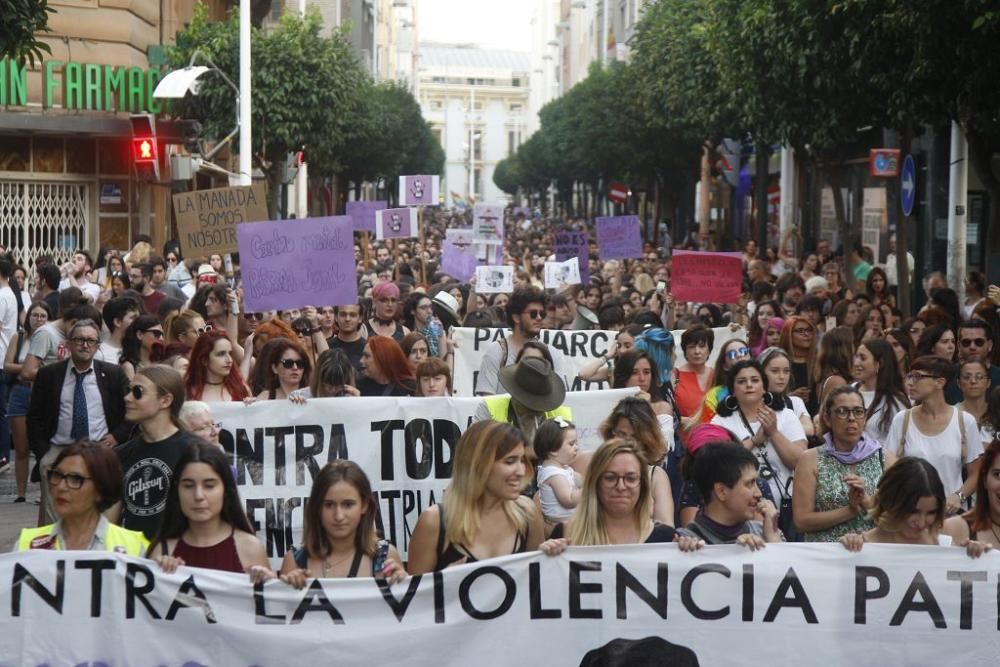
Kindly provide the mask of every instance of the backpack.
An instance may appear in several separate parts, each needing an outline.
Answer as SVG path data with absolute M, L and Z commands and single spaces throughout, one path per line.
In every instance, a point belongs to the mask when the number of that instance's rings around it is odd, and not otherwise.
M 958 416 L 961 444 L 961 462 L 964 466 L 967 453 L 967 444 L 966 429 L 964 421 L 964 410 L 956 406 L 955 408 L 958 412 Z M 904 410 L 904 414 L 899 443 L 898 450 L 898 457 L 902 458 L 905 454 L 906 436 L 910 421 L 912 408 Z

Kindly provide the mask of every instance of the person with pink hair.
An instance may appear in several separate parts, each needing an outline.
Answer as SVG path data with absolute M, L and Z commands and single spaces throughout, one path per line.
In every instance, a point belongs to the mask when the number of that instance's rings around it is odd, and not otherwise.
M 777 346 L 785 320 L 780 317 L 774 317 L 770 319 L 765 327 L 759 343 L 751 348 L 751 355 L 756 358 L 762 351 L 770 347 Z
M 393 338 L 398 344 L 409 331 L 400 321 L 400 289 L 394 282 L 383 282 L 374 286 L 372 293 L 373 305 L 372 317 L 364 322 L 364 327 L 367 339 L 373 336 L 383 336 Z

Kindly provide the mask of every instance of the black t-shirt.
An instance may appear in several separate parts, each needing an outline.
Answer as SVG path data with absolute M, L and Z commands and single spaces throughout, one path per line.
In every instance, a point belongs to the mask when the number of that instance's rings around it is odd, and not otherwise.
M 124 443 L 116 449 L 124 473 L 123 504 L 121 526 L 133 530 L 141 530 L 148 539 L 153 539 L 158 529 L 161 515 L 165 508 L 171 481 L 178 460 L 186 447 L 199 440 L 195 435 L 181 430 L 159 442 L 147 442 L 140 435 Z
M 362 396 L 369 396 L 373 397 L 384 396 L 394 396 L 398 397 L 411 396 L 415 393 L 415 384 L 411 382 L 406 383 L 409 386 L 391 385 L 386 385 L 378 383 L 366 376 L 361 376 L 357 382 L 357 388 Z
M 644 542 L 648 544 L 653 543 L 670 543 L 674 541 L 675 532 L 674 528 L 666 524 L 654 523 L 653 530 Z M 565 524 L 560 523 L 555 526 L 550 536 L 551 539 L 558 539 L 564 537 Z
M 362 372 L 360 363 L 364 348 L 366 344 L 366 339 L 362 338 L 351 342 L 344 342 L 335 335 L 327 340 L 330 349 L 339 349 L 343 351 L 348 358 L 358 373 Z

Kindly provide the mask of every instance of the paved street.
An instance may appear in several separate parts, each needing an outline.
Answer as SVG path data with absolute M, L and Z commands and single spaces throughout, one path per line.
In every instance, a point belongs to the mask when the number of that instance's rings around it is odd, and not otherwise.
M 0 550 L 5 552 L 12 549 L 20 532 L 21 528 L 36 525 L 38 508 L 34 501 L 38 500 L 40 496 L 38 484 L 29 484 L 26 503 L 14 504 L 15 494 L 15 484 L 13 466 L 0 475 Z

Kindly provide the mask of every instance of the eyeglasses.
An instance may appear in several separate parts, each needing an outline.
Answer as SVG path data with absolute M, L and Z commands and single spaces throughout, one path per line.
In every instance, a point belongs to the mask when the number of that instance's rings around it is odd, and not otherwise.
M 960 379 L 964 382 L 971 383 L 976 383 L 981 382 L 987 379 L 987 375 L 980 373 L 975 374 L 967 375 L 962 375 Z
M 617 487 L 620 481 L 627 488 L 634 488 L 638 486 L 640 482 L 640 475 L 634 473 L 630 473 L 622 476 L 612 472 L 604 472 L 600 478 L 601 482 L 605 487 L 612 488 Z
M 540 320 L 545 318 L 546 314 L 544 310 L 533 309 L 523 312 L 528 318 Z
M 197 328 L 193 328 L 185 332 L 185 336 L 188 333 L 195 332 L 198 336 L 202 335 L 208 331 L 208 327 L 199 327 Z
M 263 313 L 244 313 L 244 319 L 251 321 L 261 321 L 264 317 Z
M 302 336 L 310 336 L 315 333 L 315 329 L 293 328 L 293 330 L 297 335 Z
M 726 359 L 733 360 L 749 356 L 749 349 L 746 347 L 741 347 L 734 350 L 726 351 Z
M 84 347 L 92 347 L 98 345 L 99 341 L 93 338 L 88 338 L 76 337 L 71 339 L 71 342 L 79 346 Z
M 167 262 L 172 264 L 177 262 L 179 260 L 175 257 L 170 257 L 169 255 L 166 259 Z
M 935 375 L 914 372 L 910 372 L 905 377 L 906 381 L 911 382 L 916 382 L 922 379 L 937 379 L 940 377 Z
M 986 338 L 964 338 L 960 340 L 962 348 L 967 348 L 973 345 L 977 347 L 984 347 L 986 344 Z
M 300 369 L 304 369 L 306 365 L 305 360 L 301 359 L 281 359 L 280 364 L 283 368 L 288 369 L 296 368 Z
M 831 413 L 838 418 L 845 421 L 852 417 L 859 422 L 864 419 L 866 415 L 866 410 L 862 407 L 855 407 L 839 406 L 831 409 Z
M 154 338 L 158 339 L 162 339 L 165 333 L 161 330 L 152 329 L 148 329 L 141 332 L 144 334 L 151 334 Z
M 793 329 L 793 333 L 797 335 L 804 336 L 813 334 L 813 329 L 806 327 L 801 327 Z
M 141 400 L 144 396 L 146 390 L 140 385 L 132 385 L 129 391 L 132 397 L 136 400 Z
M 68 488 L 74 490 L 80 489 L 86 480 L 93 479 L 76 473 L 64 473 L 58 470 L 50 469 L 46 475 L 49 484 L 54 487 L 65 481 Z

